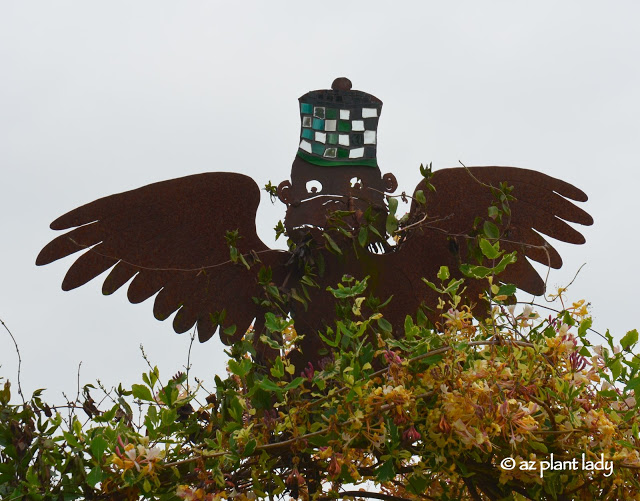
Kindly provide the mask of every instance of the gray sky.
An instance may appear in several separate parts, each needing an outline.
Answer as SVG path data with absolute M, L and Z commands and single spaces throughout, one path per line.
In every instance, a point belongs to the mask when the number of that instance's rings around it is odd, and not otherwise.
M 57 234 L 47 228 L 52 220 L 71 209 L 102 196 L 193 173 L 222 170 L 248 173 L 261 185 L 287 180 L 297 147 L 299 130 L 298 97 L 310 90 L 329 87 L 335 76 L 349 76 L 355 88 L 374 94 L 384 102 L 379 128 L 378 158 L 383 172 L 395 172 L 401 190 L 412 191 L 419 179 L 418 164 L 432 161 L 435 169 L 459 165 L 509 165 L 535 169 L 573 183 L 589 194 L 591 200 L 582 206 L 595 217 L 595 225 L 584 229 L 586 246 L 557 245 L 566 265 L 550 274 L 549 288 L 568 283 L 583 262 L 587 264 L 570 290 L 569 299 L 585 298 L 593 304 L 594 327 L 620 336 L 638 325 L 635 256 L 639 243 L 636 218 L 639 211 L 637 146 L 640 135 L 640 4 L 631 1 L 595 2 L 584 1 L 334 2 L 322 8 L 311 2 L 150 2 L 1 2 L 0 7 L 0 224 L 2 235 L 0 270 L 0 315 L 18 339 L 23 357 L 22 380 L 26 393 L 45 386 L 57 401 L 61 389 L 75 395 L 77 365 L 82 360 L 81 382 L 134 383 L 146 366 L 137 347 L 142 343 L 166 378 L 187 363 L 188 335 L 174 335 L 170 321 L 160 323 L 152 317 L 152 300 L 136 306 L 127 303 L 125 291 L 103 298 L 100 278 L 72 292 L 62 292 L 59 286 L 72 258 L 39 269 L 33 264 L 38 251 Z M 225 370 L 221 343 L 214 339 L 193 349 L 194 373 L 206 379 Z M 273 245 L 273 225 L 285 215 L 283 204 L 271 205 L 265 194 L 258 215 L 258 232 L 267 245 Z M 17 360 L 9 337 L 0 333 L 0 374 L 15 381 Z

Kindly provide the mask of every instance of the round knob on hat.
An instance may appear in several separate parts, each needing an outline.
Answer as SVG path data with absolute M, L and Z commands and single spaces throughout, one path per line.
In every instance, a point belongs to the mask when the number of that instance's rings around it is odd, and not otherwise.
M 349 91 L 352 87 L 352 83 L 348 78 L 344 77 L 339 77 L 334 80 L 331 86 L 332 90 Z

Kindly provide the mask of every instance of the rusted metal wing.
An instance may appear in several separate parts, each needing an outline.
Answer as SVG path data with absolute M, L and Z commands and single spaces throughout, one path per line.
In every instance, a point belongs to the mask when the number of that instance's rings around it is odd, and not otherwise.
M 237 230 L 239 235 L 236 245 L 240 253 L 248 255 L 252 251 L 267 265 L 278 265 L 287 259 L 286 253 L 268 249 L 256 234 L 255 215 L 260 198 L 259 189 L 253 180 L 245 175 L 221 172 L 200 174 L 156 183 L 134 190 L 105 197 L 73 210 L 52 222 L 51 228 L 57 230 L 73 229 L 50 242 L 39 254 L 35 264 L 43 265 L 80 251 L 84 251 L 67 272 L 62 287 L 66 291 L 80 286 L 113 267 L 103 284 L 103 293 L 112 294 L 130 280 L 127 296 L 132 303 L 139 303 L 155 295 L 154 315 L 162 321 L 177 311 L 173 324 L 175 332 L 185 332 L 197 324 L 200 341 L 205 341 L 215 333 L 219 324 L 224 328 L 236 324 L 234 336 L 221 336 L 226 343 L 239 338 L 260 312 L 251 298 L 260 295 L 261 289 L 257 282 L 257 271 L 231 261 L 229 246 L 225 238 L 226 232 Z

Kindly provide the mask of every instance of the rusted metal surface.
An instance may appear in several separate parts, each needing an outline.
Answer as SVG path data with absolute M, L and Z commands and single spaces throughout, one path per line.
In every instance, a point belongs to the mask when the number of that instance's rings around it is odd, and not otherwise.
M 200 341 L 207 341 L 219 327 L 214 314 L 226 310 L 222 326 L 236 325 L 236 335 L 222 340 L 228 342 L 241 336 L 260 312 L 250 297 L 261 295 L 255 271 L 230 261 L 230 252 L 225 237 L 227 231 L 239 230 L 238 249 L 244 254 L 254 251 L 265 264 L 275 264 L 286 257 L 286 253 L 269 249 L 258 238 L 255 227 L 255 214 L 260 200 L 259 189 L 252 179 L 241 174 L 220 172 L 200 174 L 153 184 L 134 190 L 106 197 L 77 208 L 55 220 L 51 225 L 51 229 L 62 230 L 76 228 L 50 242 L 39 254 L 36 264 L 43 265 L 79 251 L 85 251 L 70 268 L 63 281 L 62 288 L 67 291 L 80 286 L 113 266 L 103 285 L 103 294 L 111 294 L 133 278 L 128 288 L 128 297 L 131 303 L 139 303 L 155 295 L 154 316 L 162 321 L 177 312 L 172 324 L 177 333 L 186 332 L 197 323 Z M 238 205 L 240 192 L 243 203 Z
M 301 97 L 301 145 L 292 166 L 291 179 L 280 183 L 277 195 L 286 206 L 285 227 L 288 236 L 301 247 L 322 255 L 326 270 L 316 279 L 321 287 L 310 289 L 311 305 L 307 310 L 294 300 L 289 305 L 298 332 L 305 334 L 300 361 L 317 360 L 323 347 L 316 333 L 335 318 L 335 303 L 325 287 L 336 285 L 345 273 L 358 278 L 370 276 L 370 292 L 382 299 L 394 297 L 383 313 L 393 326 L 395 335 L 401 335 L 405 315 L 414 314 L 421 305 L 436 305 L 437 296 L 421 279 L 434 280 L 440 266 L 447 265 L 454 276 L 461 276 L 457 266 L 469 259 L 465 245 L 477 216 L 484 217 L 494 198 L 489 187 L 505 182 L 514 187 L 508 231 L 500 245 L 507 251 L 517 250 L 520 257 L 500 278 L 531 294 L 542 295 L 545 283 L 524 256 L 557 269 L 563 264 L 559 254 L 541 235 L 580 245 L 584 237 L 566 222 L 591 225 L 593 218 L 570 201 L 586 202 L 588 196 L 570 184 L 535 171 L 510 167 L 449 168 L 435 172 L 430 181 L 437 191 L 429 191 L 423 180 L 415 189 L 425 191 L 426 205 L 412 204 L 409 221 L 425 221 L 406 231 L 397 246 L 378 238 L 379 253 L 353 245 L 365 217 L 373 217 L 378 232 L 384 236 L 387 211 L 385 195 L 396 191 L 397 183 L 393 174 L 382 175 L 375 156 L 376 130 L 382 102 L 369 94 L 351 90 L 351 81 L 339 77 L 330 90 L 314 91 Z M 66 274 L 62 286 L 66 291 L 80 286 L 111 268 L 102 288 L 109 295 L 130 281 L 127 298 L 137 304 L 155 295 L 154 314 L 161 321 L 177 312 L 172 323 L 178 334 L 197 326 L 200 341 L 207 341 L 219 329 L 222 340 L 228 344 L 240 338 L 255 320 L 256 330 L 262 331 L 264 312 L 251 298 L 263 295 L 256 269 L 232 262 L 226 233 L 238 230 L 237 250 L 251 262 L 257 259 L 273 270 L 273 282 L 285 293 L 301 287 L 303 252 L 271 250 L 257 237 L 255 219 L 260 190 L 251 178 L 237 173 L 213 172 L 169 180 L 100 199 L 64 214 L 50 225 L 53 230 L 71 230 L 53 240 L 40 253 L 35 264 L 42 265 L 84 250 Z M 322 237 L 335 211 L 343 211 L 344 229 L 356 237 L 352 239 L 334 231 L 334 241 L 344 250 L 340 256 L 325 249 Z M 469 279 L 465 299 L 476 304 L 484 283 Z

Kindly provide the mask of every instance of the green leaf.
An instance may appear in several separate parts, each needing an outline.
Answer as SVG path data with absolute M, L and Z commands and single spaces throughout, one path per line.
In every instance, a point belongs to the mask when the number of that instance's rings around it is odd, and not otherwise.
M 580 324 L 580 325 L 578 329 L 578 334 L 580 337 L 584 336 L 589 328 L 591 327 L 592 323 L 592 319 L 588 317 L 583 320 Z
M 332 293 L 336 298 L 341 299 L 362 295 L 366 289 L 367 285 L 367 281 L 369 277 L 367 276 L 361 281 L 356 282 L 354 286 L 350 287 L 346 287 L 342 284 L 338 284 L 338 288 L 336 290 L 328 286 L 326 290 Z
M 250 439 L 247 443 L 244 448 L 244 456 L 251 456 L 255 450 L 257 443 L 255 439 Z
M 265 284 L 265 285 L 271 282 L 272 280 L 272 269 L 269 267 L 261 266 L 261 267 L 258 274 L 258 279 L 260 284 Z
M 265 325 L 270 332 L 281 332 L 285 330 L 293 321 L 288 321 L 280 317 L 278 317 L 274 314 L 270 312 L 265 314 Z
M 397 198 L 393 197 L 387 197 L 389 212 L 390 215 L 395 215 L 398 206 L 398 202 Z
M 364 226 L 360 228 L 358 236 L 358 241 L 361 247 L 365 247 L 366 244 L 368 239 L 368 232 L 367 228 Z
M 424 278 L 421 279 L 430 287 L 430 288 L 436 292 L 441 293 L 443 293 L 443 291 L 436 286 L 433 282 L 431 282 Z M 462 265 L 461 268 L 462 270 L 462 266 L 469 266 L 467 265 Z
M 623 349 L 627 349 L 629 348 L 638 342 L 638 331 L 635 329 L 632 330 L 627 332 L 625 336 L 622 338 L 620 342 Z
M 91 452 L 94 458 L 99 461 L 104 453 L 108 445 L 108 443 L 102 435 L 97 435 L 91 442 L 90 446 Z
M 420 363 L 425 364 L 428 366 L 433 365 L 438 363 L 442 360 L 443 356 L 444 355 L 437 354 L 439 355 L 431 355 L 421 360 L 420 359 Z
M 250 371 L 252 365 L 250 360 L 245 358 L 240 362 L 235 361 L 237 360 L 230 359 L 228 363 L 229 370 L 233 373 L 237 375 L 242 378 Z
M 406 487 L 408 491 L 419 496 L 423 494 L 429 482 L 421 473 L 415 473 L 407 478 L 407 483 Z
M 392 325 L 385 319 L 381 317 L 377 319 L 378 326 L 384 331 L 390 333 L 392 330 Z
M 510 296 L 515 294 L 516 290 L 516 286 L 512 284 L 505 284 L 500 287 L 497 295 L 503 295 Z
M 341 249 L 340 248 L 336 243 L 327 233 L 323 233 L 322 235 L 327 241 L 331 249 L 333 249 L 336 253 L 341 255 L 342 253 Z
M 493 206 L 488 207 L 488 215 L 491 219 L 495 220 L 500 214 L 500 213 L 499 209 L 495 206 L 491 205 Z
M 342 336 L 339 330 L 336 333 L 336 337 L 333 341 L 323 334 L 322 332 L 318 331 L 318 334 L 323 341 L 328 345 L 334 348 L 337 347 L 340 342 Z M 331 331 L 330 328 L 329 331 Z
M 484 266 L 477 265 L 461 264 L 460 269 L 464 275 L 473 278 L 484 278 L 491 274 L 492 274 L 493 270 Z
M 395 472 L 394 461 L 392 458 L 385 461 L 378 469 L 376 475 L 377 481 L 382 482 L 387 482 L 395 477 Z
M 293 287 L 290 291 L 291 297 L 302 304 L 304 307 L 306 312 L 307 306 L 307 300 L 299 294 L 297 290 Z
M 368 225 L 368 229 L 375 235 L 379 237 L 381 239 L 383 238 L 379 231 L 377 230 L 375 226 L 371 225 Z
M 460 286 L 464 281 L 464 279 L 452 280 L 454 279 L 452 279 L 443 292 L 446 294 L 454 293 L 455 294 Z
M 280 392 L 281 388 L 275 383 L 269 379 L 265 378 L 260 381 L 260 387 L 266 391 L 271 392 Z
M 385 229 L 389 235 L 393 235 L 398 228 L 398 222 L 396 218 L 393 214 L 388 214 L 387 216 Z
M 441 266 L 437 275 L 438 278 L 443 281 L 448 279 L 450 276 L 449 268 L 446 266 Z
M 626 386 L 626 390 L 635 390 L 640 387 L 640 376 L 629 380 Z
M 562 319 L 563 323 L 564 323 L 570 326 L 574 326 L 576 322 L 568 311 L 564 310 L 563 313 Z
M 529 446 L 534 450 L 536 450 L 544 453 L 548 453 L 548 450 L 545 444 L 541 443 L 534 440 L 530 440 L 532 441 L 529 441 Z
M 503 256 L 498 264 L 493 269 L 495 274 L 501 273 L 509 264 L 513 264 L 517 261 L 516 250 Z
M 278 350 L 282 349 L 282 345 L 281 345 L 277 342 L 266 335 L 261 335 L 260 337 L 260 341 L 265 344 L 266 344 L 271 348 L 277 350 Z
M 499 257 L 502 253 L 499 249 L 499 241 L 492 245 L 487 239 L 481 238 L 479 244 L 481 250 L 484 256 L 490 259 L 495 259 Z
M 148 386 L 137 384 L 132 384 L 132 391 L 133 397 L 141 400 L 150 401 L 154 400 L 150 390 Z
M 271 367 L 270 372 L 272 376 L 279 379 L 283 377 L 284 375 L 284 366 L 281 357 L 277 357 L 274 363 L 273 367 Z
M 618 379 L 622 371 L 622 365 L 619 359 L 615 359 L 615 361 L 610 365 L 610 369 L 612 373 L 612 377 L 614 381 Z
M 5 381 L 4 386 L 2 390 L 0 390 L 0 404 L 4 406 L 8 404 L 10 400 L 11 393 L 10 392 L 10 386 L 11 386 L 9 381 Z
M 406 315 L 404 324 L 405 334 L 407 336 L 408 336 L 410 332 L 414 331 L 415 327 L 412 317 L 410 315 Z
M 285 386 L 283 390 L 288 391 L 294 389 L 303 384 L 306 379 L 302 377 L 298 377 L 292 381 Z
M 498 227 L 493 223 L 489 221 L 485 221 L 483 227 L 483 232 L 485 236 L 491 239 L 497 239 L 500 237 L 500 233 Z
M 426 198 L 423 191 L 422 190 L 418 190 L 414 193 L 414 197 L 417 202 L 422 205 L 426 204 Z
M 86 478 L 88 484 L 92 487 L 93 487 L 98 483 L 102 481 L 103 477 L 103 473 L 100 467 L 99 466 L 95 466 L 89 473 Z

